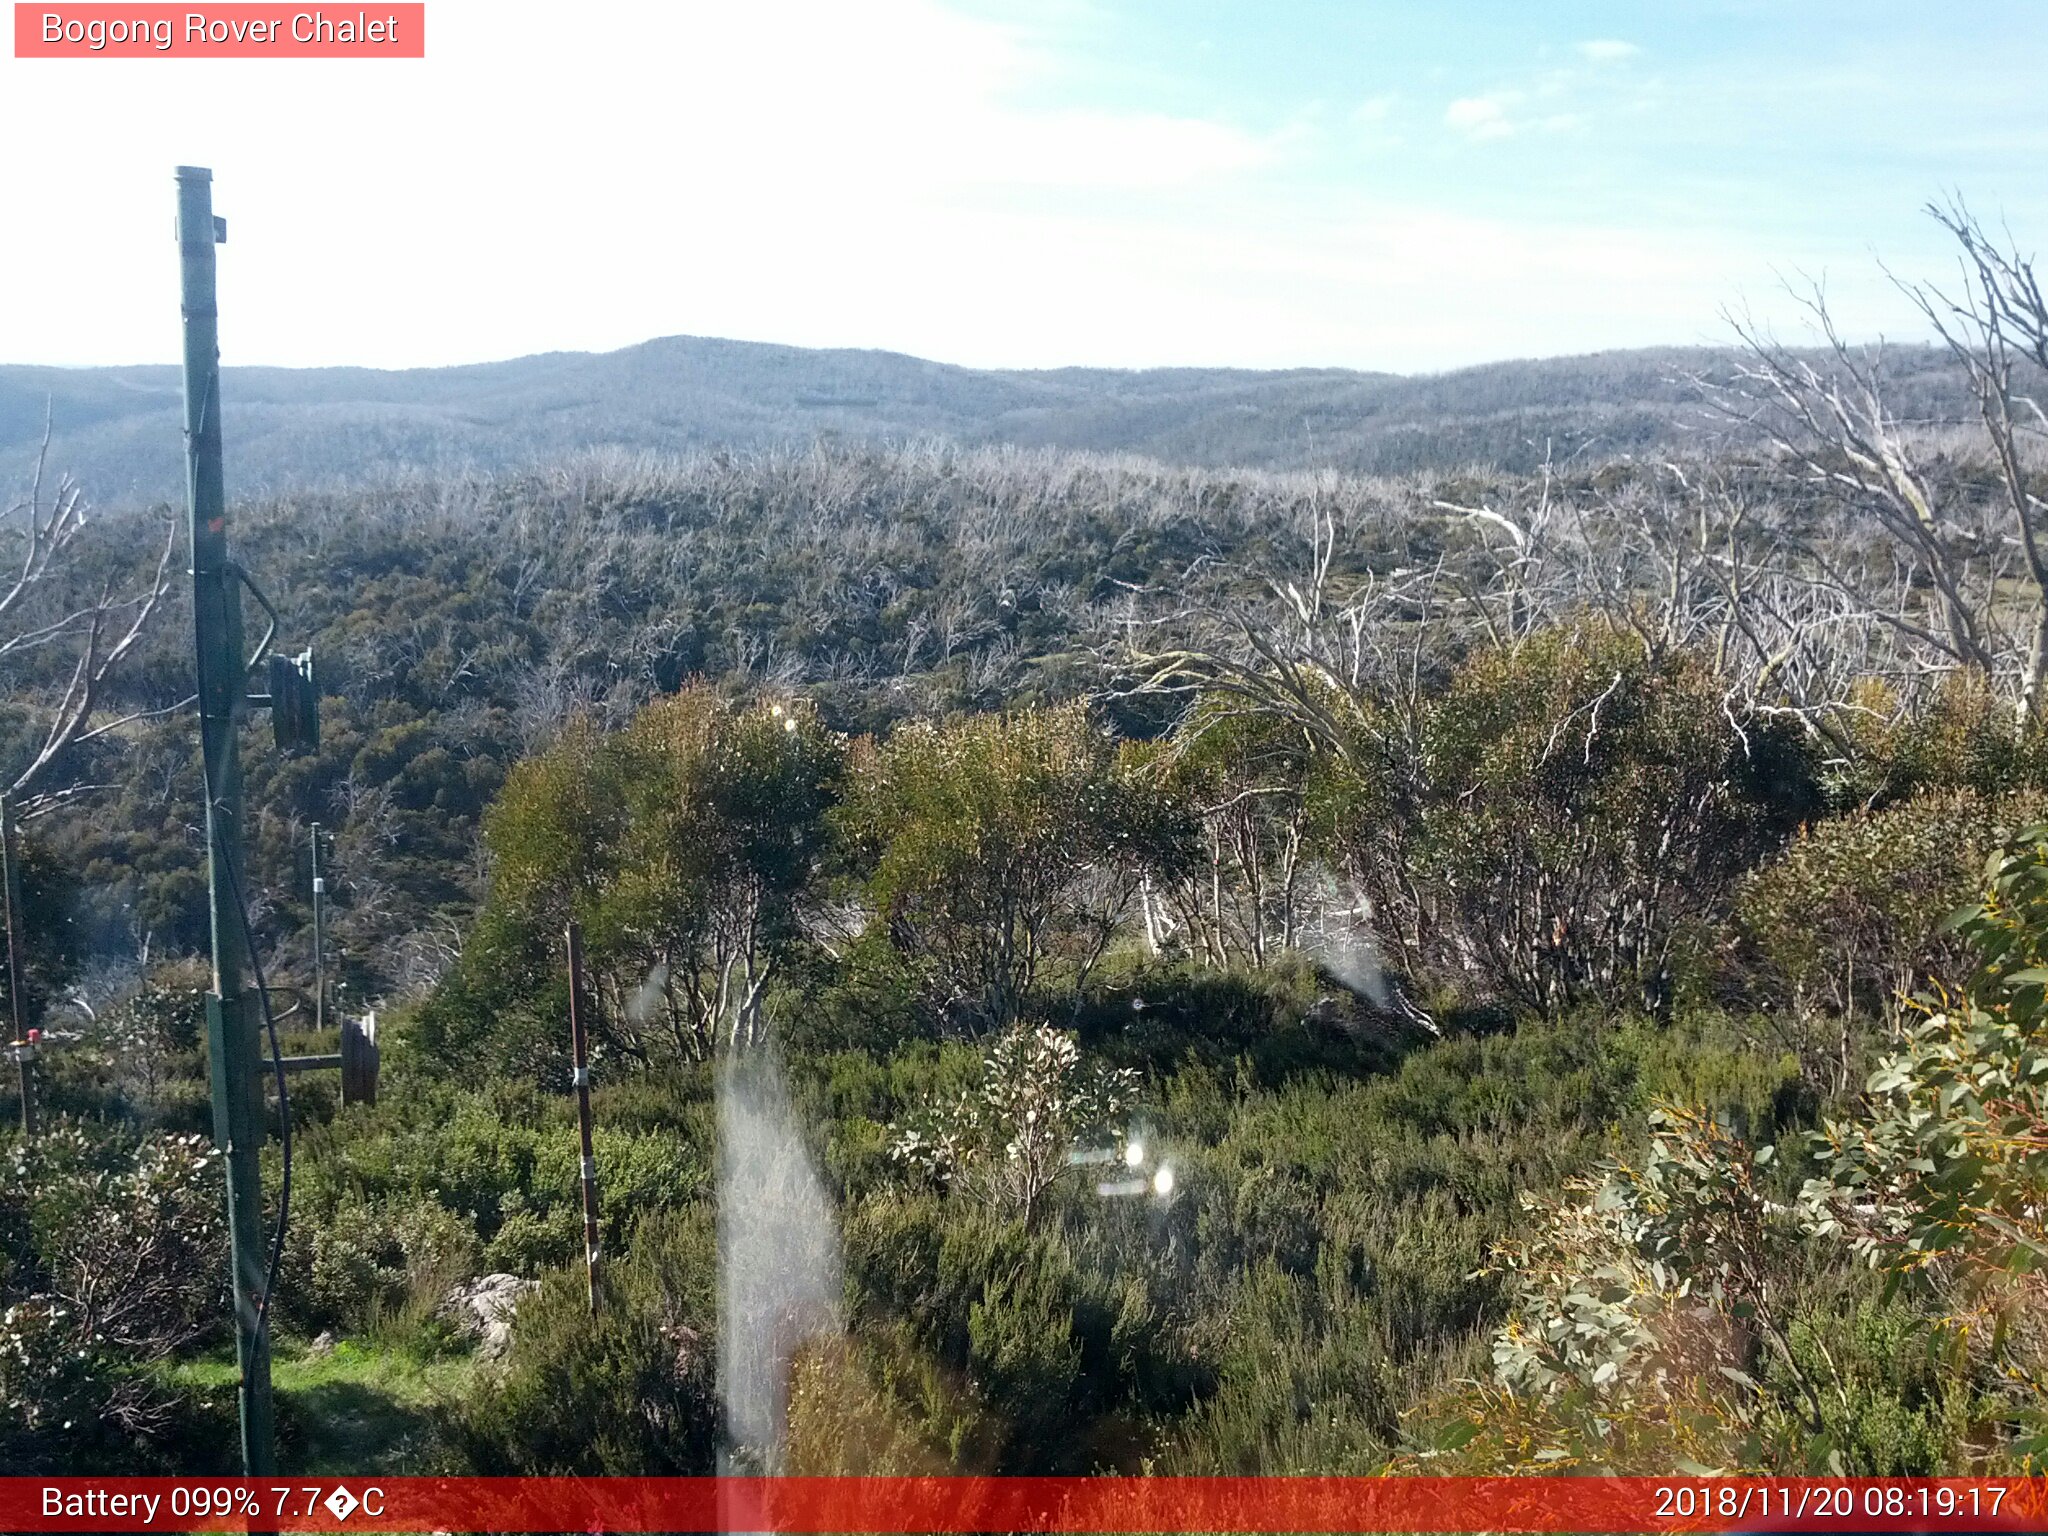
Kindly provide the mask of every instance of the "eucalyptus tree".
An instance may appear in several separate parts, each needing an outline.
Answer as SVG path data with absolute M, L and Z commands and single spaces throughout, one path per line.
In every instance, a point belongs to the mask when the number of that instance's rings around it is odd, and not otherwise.
M 623 730 L 607 737 L 587 722 L 568 729 L 548 751 L 515 767 L 484 825 L 492 860 L 490 896 L 464 963 L 484 990 L 513 978 L 487 974 L 504 964 L 523 970 L 529 995 L 557 965 L 555 942 L 571 917 L 582 923 L 603 1042 L 639 1060 L 708 1059 L 719 1051 L 757 1046 L 769 1032 L 765 1001 L 770 983 L 800 937 L 803 911 L 825 852 L 825 813 L 836 792 L 842 746 L 803 706 L 771 701 L 736 707 L 706 688 L 694 687 L 651 703 Z
M 942 1029 L 975 1035 L 999 1033 L 1029 1015 L 1055 980 L 1065 992 L 1078 991 L 1118 931 L 1142 878 L 1146 853 L 1163 820 L 1163 807 L 1142 776 L 1123 772 L 1114 744 L 1080 706 L 906 724 L 857 757 L 838 824 L 851 852 L 870 870 L 863 893 L 874 928 L 909 966 L 917 995 Z

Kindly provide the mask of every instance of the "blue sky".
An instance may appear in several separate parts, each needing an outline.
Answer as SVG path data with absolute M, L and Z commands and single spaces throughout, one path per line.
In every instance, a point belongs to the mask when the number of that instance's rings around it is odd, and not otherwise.
M 224 348 L 231 362 L 408 366 L 617 345 L 679 331 L 820 346 L 875 346 L 984 366 L 1218 364 L 1435 370 L 1499 358 L 1720 339 L 1720 309 L 1745 304 L 1794 335 L 1779 277 L 1824 272 L 1841 319 L 1857 335 L 1918 333 L 1878 263 L 1915 278 L 1954 270 L 1921 204 L 1953 187 L 2027 243 L 2048 236 L 2048 111 L 2030 67 L 2048 54 L 2048 5 L 1980 3 L 1963 23 L 1926 4 L 1339 3 L 1130 0 L 668 0 L 429 0 L 429 58 L 415 63 L 0 60 L 0 132 L 18 149 L 0 164 L 0 195 L 37 233 L 0 244 L 0 361 L 165 362 L 176 356 L 169 168 L 180 160 L 212 164 L 236 240 L 223 252 Z

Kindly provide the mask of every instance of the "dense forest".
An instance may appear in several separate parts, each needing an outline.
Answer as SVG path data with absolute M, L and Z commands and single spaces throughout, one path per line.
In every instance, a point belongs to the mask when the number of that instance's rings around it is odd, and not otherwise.
M 247 730 L 253 917 L 293 1048 L 311 1050 L 310 836 L 324 828 L 336 1005 L 381 1015 L 379 1102 L 347 1106 L 316 1076 L 293 1084 L 291 1214 L 275 1321 L 286 1468 L 521 1472 L 916 1471 L 1240 1473 L 1733 1469 L 1898 1474 L 2032 1466 L 2048 1423 L 2040 1286 L 2048 1045 L 2048 546 L 2026 393 L 2048 368 L 2048 321 L 2026 265 L 1956 216 L 1974 309 L 1935 312 L 1943 380 L 1839 344 L 1794 353 L 1756 335 L 1688 389 L 1705 427 L 1679 445 L 1383 473 L 1207 467 L 989 444 L 623 454 L 280 494 L 235 508 L 234 547 L 320 670 L 321 748 L 287 760 Z M 187 629 L 166 589 L 165 524 L 142 508 L 90 522 L 40 475 L 16 514 L 24 585 L 1 603 L 7 752 L 24 815 L 29 1007 L 61 1044 L 37 1061 L 40 1133 L 12 1141 L 0 1201 L 0 1444 L 10 1467 L 216 1470 L 234 1441 L 220 1191 L 203 1062 L 205 880 Z M 594 1024 L 603 1305 L 587 1305 L 561 935 L 582 930 Z

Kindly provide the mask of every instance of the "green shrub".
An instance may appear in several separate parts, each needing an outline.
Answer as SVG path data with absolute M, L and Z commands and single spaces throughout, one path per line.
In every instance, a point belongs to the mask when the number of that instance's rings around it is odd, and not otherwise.
M 525 1209 L 507 1209 L 484 1254 L 489 1270 L 532 1276 L 566 1263 L 583 1249 L 584 1225 L 580 1211 L 561 1205 L 549 1207 L 544 1214 Z
M 776 970 L 795 948 L 798 908 L 825 856 L 825 812 L 836 797 L 842 745 L 808 707 L 791 701 L 734 708 L 707 687 L 693 686 L 651 702 L 624 730 L 608 736 L 581 721 L 547 751 L 516 765 L 483 822 L 493 862 L 490 896 L 455 974 L 420 1018 L 424 1037 L 442 1061 L 514 1058 L 543 1081 L 557 1071 L 567 1002 L 559 958 L 560 934 L 570 918 L 581 922 L 597 1044 L 633 1061 L 704 1061 L 726 1045 L 748 1046 L 765 1038 L 764 999 Z
M 1160 1074 L 1195 1060 L 1217 1071 L 1234 1073 L 1241 1061 L 1256 1084 L 1275 1087 L 1294 1076 L 1319 1072 L 1359 1077 L 1388 1069 L 1421 1037 L 1413 1028 L 1393 1029 L 1343 983 L 1324 976 L 1304 955 L 1290 954 L 1253 971 L 1171 963 L 1145 963 L 1121 970 L 1076 1000 L 1076 1027 L 1084 1045 L 1112 1063 Z
M 1820 808 L 1817 773 L 1801 745 L 1782 726 L 1730 718 L 1722 684 L 1703 660 L 1684 652 L 1652 653 L 1628 631 L 1590 622 L 1549 629 L 1513 648 L 1484 652 L 1466 665 L 1424 717 L 1421 770 L 1426 795 L 1419 824 L 1387 854 L 1404 862 L 1422 906 L 1407 921 L 1438 936 L 1437 962 L 1527 1007 L 1555 1010 L 1592 997 L 1669 1007 L 1683 962 L 1682 939 L 1701 918 L 1717 915 L 1729 885 Z
M 2048 1254 L 2048 1135 L 2048 830 L 2048 823 L 2024 828 L 1994 856 L 1983 902 L 1959 915 L 1955 926 L 1979 962 L 1964 992 L 1925 1006 L 1867 1083 L 1868 1100 L 1855 1113 L 1831 1120 L 1815 1138 L 1815 1155 L 1827 1166 L 1806 1192 L 1823 1232 L 1850 1238 L 1859 1250 L 1889 1268 L 1946 1274 L 1966 1295 L 1970 1283 L 2009 1274 L 2029 1275 Z
M 1137 883 L 1156 798 L 1146 775 L 1124 771 L 1111 740 L 1077 706 L 900 726 L 883 745 L 854 753 L 847 801 L 835 815 L 846 849 L 869 871 L 864 890 L 876 926 L 911 969 L 921 1005 L 935 1024 L 966 1033 L 1000 1032 L 1041 1004 L 1044 988 L 1078 988 L 1100 958 Z
M 604 1306 L 592 1316 L 581 1265 L 549 1271 L 539 1290 L 522 1300 L 515 1317 L 512 1349 L 501 1370 L 481 1373 L 472 1392 L 442 1415 L 440 1435 L 454 1463 L 477 1475 L 702 1475 L 714 1470 L 717 1449 L 715 1242 L 710 1208 L 650 1216 L 638 1229 L 629 1248 L 604 1270 Z
M 1158 808 L 1146 841 L 1152 878 L 1145 887 L 1143 917 L 1154 946 L 1211 966 L 1264 965 L 1299 943 L 1314 893 L 1306 861 L 1311 822 L 1325 775 L 1323 755 L 1312 753 L 1303 732 L 1276 716 L 1247 712 L 1229 694 L 1213 693 L 1201 696 L 1176 728 L 1170 744 L 1136 743 L 1124 747 L 1126 763 L 1157 785 L 1151 802 Z
M 1074 1402 L 1082 1377 L 1082 1351 L 1074 1333 L 1074 1287 L 1067 1267 L 1029 1262 L 984 1277 L 981 1296 L 970 1305 L 967 1323 L 969 1379 L 990 1403 L 1009 1409 L 1011 1438 L 1007 1469 L 1021 1472 L 1052 1470 L 1068 1464 L 1058 1432 L 1072 1421 Z
M 287 1247 L 294 1257 L 281 1278 L 280 1306 L 308 1330 L 360 1330 L 373 1309 L 389 1305 L 404 1293 L 404 1251 L 385 1211 L 359 1200 L 341 1205 L 305 1229 L 299 1243 Z
M 280 1308 L 309 1331 L 330 1330 L 354 1333 L 401 1316 L 423 1323 L 453 1287 L 477 1274 L 481 1248 L 471 1223 L 429 1198 L 377 1203 L 351 1198 L 316 1219 L 300 1214 L 280 1287 Z
M 1987 851 L 2024 818 L 2024 809 L 2011 794 L 1991 802 L 1968 790 L 1907 799 L 1875 811 L 1859 811 L 1806 828 L 1778 858 L 1743 879 L 1734 904 L 1735 963 L 1743 972 L 1764 1037 L 1796 1054 L 1819 1089 L 1837 1094 L 1847 1086 L 1869 1045 L 1871 1032 L 1860 1020 L 1895 1026 L 1907 1000 L 1936 976 L 1954 976 L 1964 963 L 1963 948 L 1943 924 L 1976 891 Z
M 1829 1384 L 1820 1397 L 1821 1430 L 1815 1435 L 1796 1418 L 1780 1427 L 1780 1434 L 1794 1440 L 1805 1460 L 1848 1475 L 1873 1477 L 1952 1476 L 1977 1462 L 1984 1414 L 1977 1385 L 1931 1342 L 1924 1318 L 1915 1308 L 1869 1295 L 1845 1309 L 1842 1277 L 1837 1274 L 1790 1323 L 1791 1354 L 1805 1377 Z M 1766 1389 L 1782 1400 L 1800 1400 L 1783 1368 L 1773 1360 L 1762 1374 Z
M 1963 793 L 1990 800 L 2012 793 L 2048 794 L 2048 733 L 2038 720 L 2017 731 L 2011 701 L 1999 697 L 1980 674 L 1960 669 L 1947 674 L 1933 700 L 1887 728 L 1864 716 L 1861 723 L 1862 760 L 1850 767 L 1859 801 L 1885 803 L 1930 793 Z M 1889 697 L 1871 700 L 1883 714 L 1891 713 Z
M 1016 1214 L 1029 1226 L 1042 1211 L 1044 1199 L 1057 1183 L 1078 1173 L 1069 1156 L 1090 1141 L 1115 1153 L 1125 1145 L 1125 1114 L 1136 1095 L 1137 1074 L 1084 1059 L 1072 1035 L 1049 1027 L 1019 1025 L 988 1042 L 978 1079 L 960 1090 L 930 1099 L 901 1126 L 892 1126 L 891 1158 L 987 1205 Z
M 1248 1269 L 1214 1319 L 1216 1380 L 1212 1389 L 1174 1426 L 1156 1467 L 1168 1475 L 1370 1475 L 1382 1470 L 1399 1435 L 1400 1415 L 1416 1391 L 1439 1379 L 1445 1367 L 1437 1339 L 1398 1340 L 1369 1302 L 1267 1263 Z
M 164 1131 L 211 1132 L 210 1099 L 203 1048 L 205 1028 L 204 994 L 211 981 L 208 969 L 197 961 L 179 961 L 153 967 L 134 992 L 104 1010 L 65 1051 L 44 1055 L 37 1068 L 44 1111 L 101 1114 L 112 1110 L 131 1120 Z
M 46 1125 L 35 1143 L 12 1147 L 0 1191 L 0 1238 L 6 1250 L 0 1286 L 0 1454 L 10 1468 L 75 1468 L 103 1456 L 104 1464 L 148 1471 L 177 1450 L 180 1414 L 205 1410 L 159 1380 L 153 1368 L 220 1333 L 227 1312 L 225 1227 L 218 1156 L 196 1136 L 158 1136 L 132 1141 L 104 1129 L 63 1121 Z
M 1066 1203 L 1060 1224 L 1034 1232 L 982 1209 L 926 1197 L 881 1196 L 849 1213 L 844 1247 L 853 1333 L 863 1339 L 897 1339 L 909 1357 L 926 1363 L 907 1383 L 911 1416 L 935 1446 L 966 1435 L 977 1466 L 992 1472 L 1080 1472 L 1095 1469 L 1093 1427 L 1105 1420 L 1178 1409 L 1198 1389 L 1182 1339 L 1184 1308 L 1161 1301 L 1172 1285 L 1172 1269 L 1161 1265 L 1159 1230 L 1126 1208 L 1105 1209 L 1077 1193 Z

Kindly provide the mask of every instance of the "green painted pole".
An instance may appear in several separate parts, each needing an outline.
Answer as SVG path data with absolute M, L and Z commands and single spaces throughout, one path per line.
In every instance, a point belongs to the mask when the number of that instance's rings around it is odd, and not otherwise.
M 269 1341 L 261 1307 L 268 1272 L 263 1227 L 260 1151 L 265 1129 L 259 1021 L 239 895 L 246 887 L 242 863 L 242 789 L 236 737 L 247 694 L 239 579 L 230 561 L 226 534 L 220 406 L 215 245 L 220 237 L 212 210 L 210 170 L 179 167 L 178 232 L 182 274 L 185 428 L 198 697 L 205 773 L 214 982 L 207 1004 L 215 1140 L 225 1153 L 243 1464 L 250 1477 L 275 1471 Z

